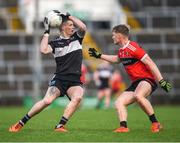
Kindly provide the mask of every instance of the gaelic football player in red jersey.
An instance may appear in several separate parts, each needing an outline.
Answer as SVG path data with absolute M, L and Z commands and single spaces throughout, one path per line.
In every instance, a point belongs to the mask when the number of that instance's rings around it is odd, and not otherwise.
M 158 132 L 160 131 L 162 127 L 160 123 L 158 121 L 155 115 L 153 108 L 151 104 L 147 98 L 152 92 L 156 90 L 158 82 L 162 88 L 167 92 L 169 92 L 171 88 L 171 84 L 163 78 L 157 66 L 156 65 L 149 56 L 136 42 L 132 41 L 129 40 L 129 28 L 125 25 L 118 25 L 113 28 L 112 33 L 112 38 L 114 42 L 114 43 L 122 47 L 119 50 L 117 55 L 108 55 L 102 54 L 98 52 L 93 48 L 89 48 L 89 55 L 93 57 L 98 58 L 114 63 L 116 62 L 119 63 L 119 62 L 123 64 L 127 73 L 131 79 L 132 83 L 117 99 L 115 103 L 115 104 L 120 122 L 120 127 L 114 130 L 114 132 L 129 132 L 129 128 L 127 126 L 127 106 L 135 102 L 137 102 L 143 110 L 148 116 L 152 124 L 151 127 L 151 131 L 154 132 Z

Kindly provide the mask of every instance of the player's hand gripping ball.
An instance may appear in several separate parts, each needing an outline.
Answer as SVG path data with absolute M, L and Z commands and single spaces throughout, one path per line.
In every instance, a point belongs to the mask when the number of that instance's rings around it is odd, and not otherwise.
M 61 14 L 61 12 L 57 10 L 55 10 L 48 12 L 49 13 L 45 16 L 45 20 L 46 19 L 48 24 L 49 24 L 50 27 L 59 27 L 60 26 L 62 22 L 62 18 L 60 14 Z

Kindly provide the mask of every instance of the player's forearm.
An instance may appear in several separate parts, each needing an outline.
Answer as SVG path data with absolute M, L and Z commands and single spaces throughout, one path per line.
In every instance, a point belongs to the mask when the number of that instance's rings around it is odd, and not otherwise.
M 78 28 L 80 28 L 80 30 L 85 31 L 87 30 L 85 29 L 87 29 L 85 24 L 79 19 L 73 16 L 69 16 L 69 19 L 73 21 Z
M 151 59 L 149 56 L 144 60 L 144 62 L 150 70 L 154 76 L 155 78 L 158 82 L 162 79 L 163 79 L 162 74 L 161 75 L 160 71 L 157 66 Z
M 103 54 L 101 55 L 101 59 L 102 59 L 112 63 L 118 63 L 119 62 L 118 58 L 119 59 L 116 55 L 108 55 Z
M 48 34 L 44 34 L 40 44 L 40 52 L 44 53 L 45 54 L 49 53 L 48 48 L 49 50 L 48 43 L 49 35 Z
M 155 77 L 155 79 L 159 82 L 162 78 L 163 80 L 162 73 L 161 75 L 160 71 L 155 63 L 153 62 L 152 66 L 150 67 L 152 72 Z
M 162 75 L 159 70 L 156 64 L 155 63 L 151 63 L 153 64 L 148 68 L 150 68 L 155 78 L 158 82 L 162 79 L 163 79 Z

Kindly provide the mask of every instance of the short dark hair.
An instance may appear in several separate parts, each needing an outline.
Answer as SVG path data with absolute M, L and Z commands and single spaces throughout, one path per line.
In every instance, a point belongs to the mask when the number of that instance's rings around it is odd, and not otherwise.
M 62 22 L 60 26 L 60 32 L 61 30 L 63 25 L 69 20 L 71 19 L 65 17 L 65 18 L 62 19 Z
M 70 19 L 67 17 L 62 17 L 62 23 L 64 23 L 68 21 Z
M 130 32 L 129 28 L 130 27 L 124 24 L 119 24 L 121 25 L 118 25 L 114 27 L 113 28 L 112 32 L 119 33 L 120 33 L 126 36 L 129 36 L 129 32 Z

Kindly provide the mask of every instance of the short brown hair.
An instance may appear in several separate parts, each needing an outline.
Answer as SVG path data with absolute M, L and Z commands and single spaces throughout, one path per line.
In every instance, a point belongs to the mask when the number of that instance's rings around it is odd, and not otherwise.
M 124 24 L 119 24 L 121 25 L 118 25 L 112 28 L 114 29 L 112 31 L 116 33 L 120 33 L 126 36 L 129 36 L 129 31 L 130 31 L 128 26 Z

